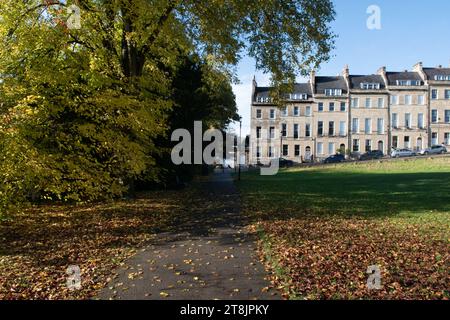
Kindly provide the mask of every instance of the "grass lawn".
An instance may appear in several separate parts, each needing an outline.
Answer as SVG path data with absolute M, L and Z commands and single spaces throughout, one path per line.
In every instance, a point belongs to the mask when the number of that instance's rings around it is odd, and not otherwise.
M 373 299 L 444 299 L 449 298 L 450 277 L 449 273 L 450 203 L 450 158 L 441 158 L 342 164 L 323 167 L 284 170 L 275 176 L 260 176 L 258 171 L 246 173 L 239 184 L 245 211 L 255 222 L 255 226 L 261 235 L 261 255 L 272 272 L 274 284 L 285 292 L 288 298 L 327 299 L 337 298 L 352 299 L 366 298 Z M 381 270 L 381 290 L 367 290 L 367 267 L 377 265 Z

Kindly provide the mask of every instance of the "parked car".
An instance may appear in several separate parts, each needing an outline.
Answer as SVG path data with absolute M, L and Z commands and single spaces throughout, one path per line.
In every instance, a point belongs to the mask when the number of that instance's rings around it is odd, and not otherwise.
M 325 163 L 339 163 L 345 161 L 345 156 L 341 154 L 336 154 L 327 158 L 322 162 Z
M 430 148 L 428 148 L 424 149 L 419 152 L 421 155 L 436 154 L 440 154 L 447 153 L 447 150 L 445 146 L 441 145 L 435 145 Z
M 408 149 L 394 149 L 391 153 L 391 157 L 395 158 L 404 157 L 409 157 L 417 155 L 412 150 Z
M 359 158 L 359 160 L 363 161 L 366 160 L 380 159 L 383 158 L 384 155 L 382 151 L 378 150 L 373 150 L 368 152 L 364 154 L 362 154 Z
M 294 164 L 295 163 L 291 160 L 290 160 L 283 158 L 279 158 L 279 167 L 283 168 L 288 167 L 292 167 Z

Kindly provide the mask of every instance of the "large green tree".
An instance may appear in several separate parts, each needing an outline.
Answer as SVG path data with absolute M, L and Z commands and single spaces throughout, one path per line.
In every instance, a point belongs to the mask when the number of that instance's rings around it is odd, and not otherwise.
M 208 80 L 201 83 L 201 88 L 208 91 L 209 103 L 219 106 L 229 105 L 228 84 L 233 74 L 233 67 L 245 53 L 256 59 L 258 68 L 273 75 L 273 81 L 277 88 L 294 80 L 296 74 L 306 72 L 328 59 L 333 43 L 333 35 L 328 26 L 335 13 L 330 0 L 269 0 L 263 1 L 241 0 L 81 0 L 77 1 L 37 0 L 1 0 L 0 5 L 0 99 L 1 179 L 0 194 L 3 199 L 18 198 L 19 194 L 36 197 L 60 198 L 69 200 L 92 199 L 123 194 L 135 180 L 144 176 L 157 181 L 160 172 L 155 162 L 162 150 L 155 145 L 158 137 L 167 135 L 167 119 L 174 104 L 174 91 L 181 70 L 186 67 L 183 57 L 197 55 L 201 63 L 204 75 Z M 197 115 L 206 118 L 217 126 L 225 126 L 232 114 L 231 109 L 211 108 L 212 113 Z M 65 10 L 73 3 L 80 8 L 81 28 L 72 28 L 66 20 L 74 17 Z

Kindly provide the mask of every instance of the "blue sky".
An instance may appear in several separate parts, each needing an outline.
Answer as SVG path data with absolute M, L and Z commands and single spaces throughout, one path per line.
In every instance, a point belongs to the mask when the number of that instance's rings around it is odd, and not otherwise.
M 450 0 L 334 0 L 336 15 L 336 19 L 332 24 L 333 32 L 338 36 L 333 56 L 329 62 L 322 65 L 318 71 L 318 75 L 337 75 L 347 63 L 352 74 L 375 74 L 379 67 L 385 66 L 390 70 L 397 71 L 411 69 L 413 65 L 419 61 L 423 62 L 425 66 L 450 65 Z M 269 85 L 269 76 L 256 72 L 253 59 L 245 57 L 238 66 L 238 74 L 241 84 L 232 86 L 236 95 L 239 112 L 243 118 L 243 135 L 248 134 L 250 125 L 250 106 L 251 84 L 252 79 L 255 74 L 259 86 Z M 378 5 L 381 10 L 381 30 L 369 30 L 365 24 L 369 16 L 366 12 L 369 5 Z

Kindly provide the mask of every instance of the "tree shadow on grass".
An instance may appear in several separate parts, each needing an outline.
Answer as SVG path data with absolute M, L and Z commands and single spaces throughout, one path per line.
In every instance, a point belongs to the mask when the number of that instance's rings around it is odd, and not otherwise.
M 103 258 L 107 251 L 136 248 L 151 244 L 174 242 L 183 239 L 209 236 L 219 228 L 245 225 L 240 216 L 239 196 L 231 183 L 215 183 L 213 188 L 209 182 L 197 184 L 193 190 L 154 192 L 146 193 L 133 200 L 91 205 L 76 206 L 68 205 L 37 206 L 16 217 L 11 221 L 0 223 L 0 257 L 15 256 L 27 257 L 40 266 L 65 266 L 96 257 Z M 224 235 L 222 240 L 226 243 L 229 239 Z
M 446 172 L 414 173 L 354 173 L 325 171 L 293 172 L 287 171 L 273 177 L 252 175 L 247 175 L 242 189 L 245 199 L 254 210 L 268 213 L 266 219 L 277 219 L 295 216 L 299 214 L 325 214 L 347 216 L 357 215 L 365 218 L 378 217 L 391 217 L 402 213 L 411 214 L 421 214 L 432 211 L 450 211 L 450 173 Z

